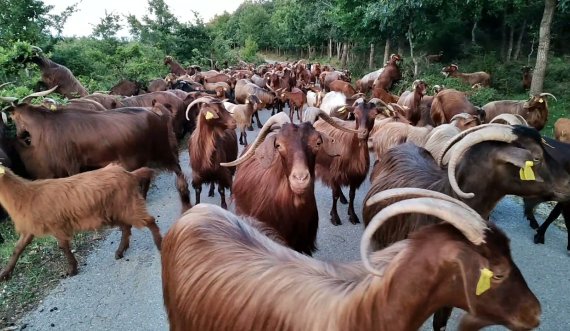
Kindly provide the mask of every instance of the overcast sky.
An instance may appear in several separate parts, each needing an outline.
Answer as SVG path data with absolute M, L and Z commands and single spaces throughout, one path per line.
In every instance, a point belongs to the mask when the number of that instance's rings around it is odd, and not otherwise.
M 82 0 L 78 7 L 79 11 L 74 14 L 70 17 L 65 26 L 63 33 L 66 36 L 85 36 L 91 34 L 94 25 L 105 15 L 105 11 L 122 15 L 133 14 L 140 18 L 148 12 L 147 0 Z M 243 0 L 165 0 L 169 7 L 171 12 L 175 14 L 181 22 L 186 22 L 193 18 L 191 10 L 197 11 L 206 23 L 217 14 L 221 14 L 225 11 L 232 12 L 236 10 Z M 70 5 L 80 0 L 44 0 L 44 3 L 55 6 L 51 13 L 58 13 Z M 128 35 L 127 28 L 119 33 L 119 37 Z M 127 22 L 123 19 L 123 26 Z

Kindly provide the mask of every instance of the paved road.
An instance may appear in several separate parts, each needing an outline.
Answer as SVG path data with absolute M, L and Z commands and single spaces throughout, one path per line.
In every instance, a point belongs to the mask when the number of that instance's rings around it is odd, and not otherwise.
M 113 256 L 120 237 L 118 230 L 114 230 L 91 254 L 77 276 L 63 280 L 61 284 L 49 294 L 38 308 L 24 317 L 21 322 L 27 324 L 27 330 L 88 330 L 155 331 L 168 329 L 161 293 L 160 256 L 155 248 L 148 231 L 134 230 L 130 248 L 122 260 L 116 261 Z M 531 287 L 541 301 L 543 309 L 543 321 L 540 330 L 570 330 L 570 258 L 566 253 L 566 234 L 554 226 L 548 231 L 546 245 L 537 246 L 532 243 L 533 232 L 522 217 L 522 210 L 518 201 L 512 198 L 506 198 L 499 204 L 492 217 L 508 234 L 512 240 L 513 255 Z M 345 219 L 343 226 L 334 227 L 329 223 L 328 214 L 331 204 L 331 192 L 318 183 L 316 190 L 320 215 L 318 239 L 319 250 L 314 257 L 324 260 L 347 261 L 359 259 L 358 248 L 363 226 L 349 224 Z M 150 212 L 156 216 L 163 235 L 179 215 L 180 205 L 174 185 L 174 177 L 169 174 L 162 174 L 156 180 L 150 193 L 148 201 Z M 356 210 L 362 210 L 362 200 L 370 185 L 366 182 L 357 193 Z M 188 165 L 189 160 L 187 151 L 182 151 L 180 160 L 188 176 L 190 172 Z M 202 202 L 219 204 L 219 197 L 211 198 L 206 197 L 207 187 L 202 192 Z M 450 323 L 451 329 L 456 329 L 458 310 Z M 346 215 L 347 207 L 339 204 L 339 215 Z M 268 111 L 263 111 L 262 121 L 268 118 Z M 253 139 L 252 133 L 248 132 L 250 143 Z

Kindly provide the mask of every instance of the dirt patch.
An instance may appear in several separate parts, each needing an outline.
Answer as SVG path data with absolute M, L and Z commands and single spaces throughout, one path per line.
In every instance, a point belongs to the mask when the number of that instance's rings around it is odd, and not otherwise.
M 0 282 L 0 329 L 11 327 L 25 313 L 35 308 L 47 294 L 58 285 L 61 279 L 65 277 L 66 260 L 54 239 L 50 238 L 37 238 L 28 246 L 18 262 L 12 276 L 8 281 Z M 76 234 L 72 246 L 80 268 L 85 265 L 85 260 L 92 248 L 98 244 L 99 240 L 94 239 L 94 232 Z M 0 233 L 5 240 L 0 247 L 0 266 L 5 266 L 11 254 L 18 237 L 13 228 L 12 223 L 3 221 L 0 225 Z M 99 236 L 104 238 L 108 231 L 102 231 Z

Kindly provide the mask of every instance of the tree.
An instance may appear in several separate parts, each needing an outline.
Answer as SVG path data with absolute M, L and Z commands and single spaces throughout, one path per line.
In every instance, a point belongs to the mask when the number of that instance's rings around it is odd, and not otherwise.
M 95 25 L 91 36 L 105 40 L 109 40 L 116 39 L 116 35 L 117 31 L 121 29 L 122 25 L 121 24 L 121 18 L 118 14 L 108 13 L 105 9 L 105 16 L 101 18 L 99 23 Z
M 537 53 L 537 57 L 530 90 L 530 94 L 536 95 L 542 92 L 546 70 L 548 50 L 550 46 L 551 30 L 550 30 L 555 10 L 557 4 L 557 0 L 545 0 L 545 8 L 540 26 L 539 39 L 539 43 Z
M 62 38 L 62 33 L 65 25 L 67 21 L 72 15 L 78 11 L 79 2 L 71 5 L 67 7 L 59 14 L 51 15 L 51 25 L 56 32 L 56 38 Z
M 50 22 L 45 15 L 54 7 L 45 5 L 41 0 L 0 0 L 0 28 L 0 45 L 8 45 L 16 41 L 26 41 L 32 44 L 38 44 L 47 37 L 47 28 Z

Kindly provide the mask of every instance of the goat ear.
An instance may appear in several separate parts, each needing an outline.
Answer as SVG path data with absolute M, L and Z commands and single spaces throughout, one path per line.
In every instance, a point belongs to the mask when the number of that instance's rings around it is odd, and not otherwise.
M 341 142 L 333 138 L 322 132 L 319 132 L 323 141 L 323 143 L 322 147 L 324 152 L 328 155 L 333 157 L 338 156 L 340 156 L 342 152 L 342 146 Z
M 274 146 L 276 138 L 276 134 L 270 134 L 259 147 L 255 150 L 255 155 L 259 162 L 265 169 L 269 168 L 272 163 L 275 156 L 276 151 Z
M 219 115 L 214 111 L 207 109 L 206 108 L 203 112 L 204 116 L 206 120 L 217 119 L 219 118 Z
M 529 151 L 525 149 L 512 146 L 508 146 L 496 152 L 496 159 L 505 163 L 509 163 L 519 168 L 519 176 L 522 181 L 533 181 L 542 182 L 544 181 L 537 173 L 533 171 L 534 162 L 533 161 L 533 157 Z

